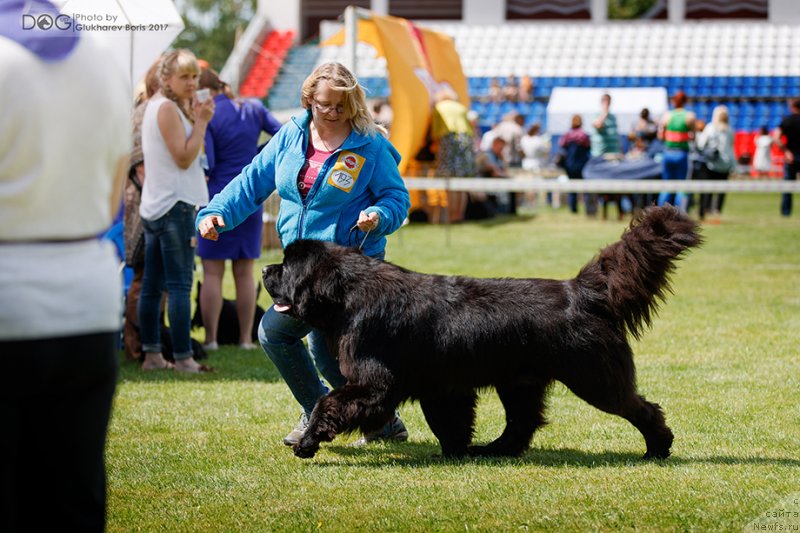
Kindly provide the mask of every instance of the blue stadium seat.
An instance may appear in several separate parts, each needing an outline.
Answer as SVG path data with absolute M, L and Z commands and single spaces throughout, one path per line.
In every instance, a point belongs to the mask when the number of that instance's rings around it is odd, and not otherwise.
M 468 90 L 470 94 L 477 95 L 482 95 L 482 87 L 480 82 L 480 78 L 475 78 L 471 77 L 467 79 L 468 83 Z
M 695 87 L 694 91 L 692 91 L 695 96 L 700 97 L 708 97 L 713 95 L 713 86 L 709 84 L 702 84 Z
M 522 115 L 526 116 L 530 114 L 532 109 L 532 103 L 530 102 L 518 102 L 517 105 L 517 109 Z
M 711 91 L 712 95 L 717 96 L 728 96 L 729 92 L 729 81 L 727 77 L 720 76 L 712 78 L 712 84 Z
M 537 87 L 544 87 L 548 89 L 548 90 L 552 88 L 554 84 L 554 78 L 550 77 L 542 77 L 537 79 L 535 83 Z
M 547 86 L 542 86 L 536 85 L 534 88 L 534 96 L 538 98 L 548 98 L 551 92 L 551 88 Z
M 517 103 L 504 101 L 500 105 L 500 115 L 504 115 L 512 111 L 516 111 L 516 104 Z
M 485 105 L 484 112 L 487 116 L 490 115 L 501 115 L 502 111 L 499 103 L 495 102 L 487 102 Z
M 683 77 L 677 76 L 671 76 L 667 78 L 667 91 L 670 96 L 679 90 L 685 90 L 683 81 Z

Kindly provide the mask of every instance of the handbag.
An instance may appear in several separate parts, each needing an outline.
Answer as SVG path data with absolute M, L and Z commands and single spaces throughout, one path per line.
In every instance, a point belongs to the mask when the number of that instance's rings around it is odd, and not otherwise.
M 139 208 L 141 200 L 142 185 L 139 181 L 136 175 L 135 167 L 131 167 L 128 177 L 129 184 L 126 186 L 123 225 L 123 239 L 125 254 L 125 260 L 126 266 L 133 268 L 144 263 L 144 230 L 139 212 Z

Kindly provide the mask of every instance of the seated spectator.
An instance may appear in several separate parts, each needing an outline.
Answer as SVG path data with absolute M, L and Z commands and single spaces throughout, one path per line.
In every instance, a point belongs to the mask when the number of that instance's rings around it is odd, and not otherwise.
M 503 90 L 499 78 L 493 78 L 490 83 L 488 91 L 488 101 L 499 103 L 503 101 Z
M 647 144 L 642 136 L 635 136 L 632 140 L 631 147 L 625 155 L 625 160 L 636 160 L 645 158 L 648 154 Z
M 644 149 L 644 153 L 647 153 L 651 143 L 657 138 L 658 129 L 658 125 L 651 119 L 649 109 L 647 108 L 643 108 L 640 113 L 640 118 L 635 124 L 628 138 L 631 142 L 635 142 L 638 138 L 642 141 L 641 145 Z
M 503 153 L 507 143 L 502 137 L 497 136 L 492 139 L 490 149 L 482 152 L 479 156 L 477 161 L 478 167 L 478 173 L 481 177 L 504 178 L 508 177 L 507 168 Z
M 506 80 L 505 84 L 502 90 L 502 95 L 504 100 L 510 102 L 517 102 L 519 99 L 519 94 L 520 92 L 518 83 L 514 75 L 509 75 Z
M 520 79 L 519 88 L 519 94 L 518 101 L 523 102 L 530 102 L 533 100 L 534 92 L 534 86 L 533 81 L 531 77 L 526 75 Z
M 523 154 L 522 165 L 523 169 L 534 173 L 538 173 L 547 166 L 551 148 L 551 141 L 550 134 L 541 134 L 541 126 L 538 122 L 534 122 L 530 127 L 526 133 L 520 140 L 520 146 Z
M 507 142 L 500 136 L 496 136 L 492 140 L 490 149 L 481 153 L 477 160 L 478 171 L 478 175 L 482 177 L 499 178 L 507 178 L 508 174 L 507 165 L 505 161 L 504 154 Z M 516 214 L 517 193 L 511 192 L 507 196 L 495 195 L 489 195 L 489 201 L 495 204 L 497 212 L 509 214 Z
M 504 116 L 502 121 L 498 124 L 493 129 L 495 135 L 503 138 L 506 143 L 504 154 L 504 159 L 507 164 L 514 167 L 521 167 L 522 152 L 520 146 L 520 141 L 525 133 L 523 126 L 525 121 L 524 117 L 518 112 L 514 110 L 509 112 Z

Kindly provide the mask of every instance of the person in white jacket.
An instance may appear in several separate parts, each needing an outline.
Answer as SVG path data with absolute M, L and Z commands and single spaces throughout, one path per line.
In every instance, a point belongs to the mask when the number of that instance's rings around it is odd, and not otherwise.
M 63 531 L 102 532 L 105 526 L 106 504 L 105 442 L 117 377 L 122 304 L 122 285 L 118 257 L 112 241 L 99 237 L 109 228 L 120 205 L 131 140 L 129 91 L 123 69 L 117 66 L 111 52 L 90 32 L 64 32 L 56 39 L 51 32 L 21 28 L 22 16 L 59 18 L 60 24 L 68 23 L 50 2 L 0 2 L 0 125 L 0 262 L 0 352 L 4 366 L 0 378 L 0 411 L 3 421 L 0 455 L 0 531 Z

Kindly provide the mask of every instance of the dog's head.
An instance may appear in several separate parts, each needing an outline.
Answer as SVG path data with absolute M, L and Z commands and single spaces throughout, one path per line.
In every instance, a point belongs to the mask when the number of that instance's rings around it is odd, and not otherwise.
M 281 264 L 269 265 L 263 268 L 262 273 L 263 284 L 272 297 L 276 311 L 294 316 L 315 327 L 324 329 L 335 323 L 345 302 L 345 296 L 358 272 L 363 271 L 363 261 L 371 261 L 356 249 L 343 247 L 332 243 L 312 240 L 299 240 L 288 245 L 284 251 L 284 258 Z

